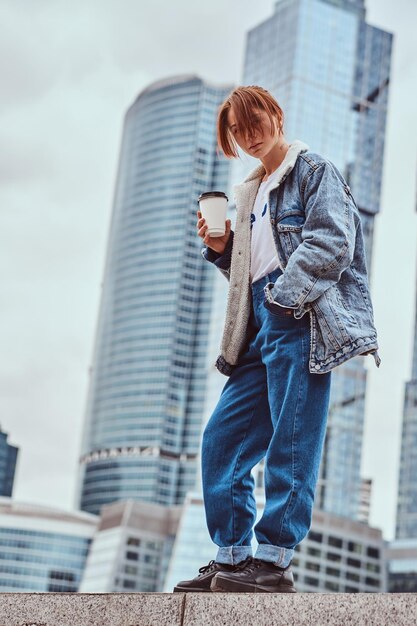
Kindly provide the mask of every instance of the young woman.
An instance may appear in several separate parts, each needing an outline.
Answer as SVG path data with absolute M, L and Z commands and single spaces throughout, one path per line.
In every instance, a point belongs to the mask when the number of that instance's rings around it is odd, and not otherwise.
M 234 232 L 228 219 L 224 237 L 208 237 L 204 220 L 198 211 L 197 231 L 206 246 L 201 250 L 205 259 L 215 264 L 230 282 L 223 337 L 216 367 L 228 377 L 215 409 L 205 429 L 202 442 L 202 481 L 207 524 L 213 542 L 218 546 L 216 558 L 201 568 L 198 577 L 178 583 L 174 591 L 295 592 L 291 563 L 295 547 L 305 537 L 311 525 L 313 502 L 325 435 L 331 383 L 331 370 L 356 355 L 372 353 L 379 368 L 378 346 L 368 282 L 363 236 L 358 208 L 345 179 L 330 160 L 314 152 L 299 139 L 288 144 L 283 131 L 283 113 L 277 101 L 261 86 L 241 86 L 232 91 L 219 109 L 217 127 L 219 145 L 227 158 L 238 157 L 237 146 L 261 162 L 240 185 L 234 186 L 237 214 Z M 264 457 L 265 508 L 255 527 L 256 510 L 251 469 Z M 251 545 L 254 531 L 258 545 L 253 559 Z

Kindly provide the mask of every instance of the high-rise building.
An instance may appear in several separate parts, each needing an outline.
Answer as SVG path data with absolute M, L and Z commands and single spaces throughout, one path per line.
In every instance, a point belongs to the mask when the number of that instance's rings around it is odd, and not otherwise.
M 417 298 L 416 305 L 413 358 L 411 379 L 406 382 L 403 409 L 403 415 L 398 490 L 396 525 L 396 539 L 417 539 Z
M 414 334 L 411 378 L 406 382 L 403 407 L 400 464 L 399 469 L 396 526 L 396 537 L 390 546 L 390 591 L 407 592 L 417 592 L 417 288 L 416 295 L 414 317 Z M 417 196 L 415 208 L 417 211 Z
M 5 496 L 10 497 L 12 496 L 15 472 L 16 465 L 18 454 L 18 448 L 8 443 L 8 435 L 0 429 L 0 496 Z
M 206 384 L 207 348 L 213 301 L 212 292 L 214 277 L 211 267 L 200 258 L 201 241 L 196 232 L 197 198 L 202 191 L 227 188 L 230 164 L 216 149 L 215 123 L 218 107 L 232 87 L 211 85 L 191 74 L 158 81 L 142 91 L 128 110 L 125 117 L 102 291 L 86 410 L 79 478 L 79 506 L 86 511 L 97 514 L 103 504 L 131 498 L 166 505 L 180 504 L 195 482 Z
M 79 591 L 88 593 L 95 592 L 121 592 L 131 591 L 152 592 L 161 590 L 165 576 L 175 537 L 182 507 L 182 505 L 168 506 L 130 500 L 103 506 L 95 535 L 93 539 Z
M 90 543 L 98 521 L 97 517 L 87 513 L 62 511 L 54 508 L 18 502 L 5 497 L 0 497 L 0 592 L 77 592 L 89 549 Z
M 372 479 L 366 478 L 362 478 L 361 486 L 360 501 L 359 513 L 358 517 L 358 521 L 368 524 L 369 520 L 371 504 L 372 488 Z
M 412 539 L 396 539 L 391 542 L 386 552 L 386 556 L 388 563 L 388 591 L 395 593 L 417 593 L 417 538 Z
M 277 0 L 273 15 L 249 31 L 247 37 L 242 84 L 258 84 L 268 89 L 284 109 L 284 135 L 289 142 L 297 138 L 306 142 L 311 149 L 330 159 L 341 171 L 351 188 L 360 211 L 366 248 L 368 272 L 370 276 L 374 221 L 379 210 L 392 44 L 393 35 L 367 23 L 364 0 Z M 360 519 L 361 478 L 360 474 L 367 372 L 364 356 L 357 356 L 333 370 L 331 396 L 325 449 L 316 496 L 316 507 L 355 519 Z M 237 161 L 232 170 L 232 180 L 238 182 L 259 160 L 243 154 L 241 163 Z

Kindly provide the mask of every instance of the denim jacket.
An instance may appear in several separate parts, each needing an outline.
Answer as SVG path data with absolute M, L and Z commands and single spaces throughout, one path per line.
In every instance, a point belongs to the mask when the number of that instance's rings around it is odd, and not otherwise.
M 309 372 L 318 374 L 327 372 L 356 355 L 372 354 L 378 368 L 381 363 L 368 280 L 363 233 L 359 211 L 350 189 L 342 175 L 330 160 L 310 150 L 308 145 L 298 139 L 291 143 L 274 184 L 269 193 L 270 221 L 280 266 L 284 270 L 276 282 L 265 285 L 265 299 L 278 305 L 292 309 L 294 317 L 298 319 L 307 313 L 310 317 L 311 339 L 309 363 Z M 250 217 L 258 189 L 265 170 L 261 163 L 234 190 L 237 211 L 235 228 L 232 232 L 222 255 L 205 246 L 201 251 L 203 257 L 216 265 L 229 282 L 229 288 L 226 315 L 220 353 L 215 364 L 219 371 L 229 376 L 248 345 L 249 335 L 248 324 L 251 306 L 250 265 L 251 244 L 250 235 Z

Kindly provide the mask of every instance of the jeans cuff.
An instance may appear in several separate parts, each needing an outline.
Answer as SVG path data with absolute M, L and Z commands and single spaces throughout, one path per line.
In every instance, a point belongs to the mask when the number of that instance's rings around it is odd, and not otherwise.
M 215 560 L 217 562 L 227 564 L 235 565 L 244 560 L 249 556 L 252 556 L 252 546 L 231 546 L 229 547 L 219 547 Z
M 255 558 L 270 562 L 279 567 L 284 568 L 288 566 L 292 559 L 294 554 L 294 549 L 276 546 L 269 544 L 259 544 L 255 554 Z

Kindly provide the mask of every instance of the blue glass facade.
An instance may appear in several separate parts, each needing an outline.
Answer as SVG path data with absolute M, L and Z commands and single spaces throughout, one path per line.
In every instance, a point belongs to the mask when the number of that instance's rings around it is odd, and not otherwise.
M 403 416 L 401 442 L 401 448 L 398 485 L 398 492 L 396 526 L 396 538 L 402 540 L 417 540 L 417 289 L 416 289 L 414 335 L 411 379 L 406 382 L 403 409 Z M 414 587 L 417 587 L 417 569 L 416 546 L 414 545 L 415 552 L 414 557 Z M 409 591 L 409 586 L 404 583 L 403 591 Z
M 7 440 L 8 435 L 0 430 L 0 496 L 5 496 L 9 497 L 12 495 L 15 471 L 18 453 L 18 448 L 9 444 Z
M 0 498 L 0 592 L 24 591 L 45 592 L 77 592 L 79 586 L 97 519 L 96 517 L 77 513 L 67 513 L 48 508 L 17 503 L 7 498 Z
M 248 32 L 242 84 L 259 84 L 270 90 L 284 110 L 284 135 L 289 143 L 297 138 L 306 142 L 312 150 L 322 154 L 334 162 L 350 185 L 360 208 L 366 247 L 368 271 L 370 275 L 374 222 L 375 214 L 379 211 L 392 41 L 392 34 L 369 25 L 365 21 L 365 10 L 363 1 L 333 0 L 279 0 L 275 5 L 275 14 Z M 355 519 L 359 517 L 361 484 L 360 469 L 364 420 L 366 381 L 365 357 L 358 356 L 334 370 L 326 443 L 316 495 L 316 506 L 333 513 Z M 258 161 L 246 156 L 234 169 L 233 178 L 240 180 Z
M 130 498 L 168 505 L 182 503 L 186 493 L 195 483 L 206 381 L 208 331 L 213 303 L 212 294 L 214 274 L 201 260 L 201 243 L 195 228 L 198 195 L 203 191 L 226 188 L 229 162 L 216 153 L 215 126 L 217 108 L 231 88 L 210 86 L 195 76 L 180 76 L 154 83 L 143 91 L 129 109 L 125 117 L 120 157 L 87 405 L 80 471 L 79 503 L 83 510 L 97 514 L 103 504 Z
M 75 537 L 69 537 L 60 534 L 16 529 L 12 528 L 0 528 L 0 591 L 26 591 L 77 592 L 88 551 L 90 539 Z

